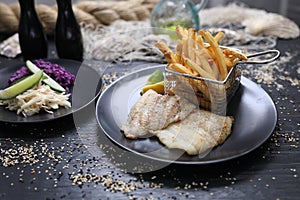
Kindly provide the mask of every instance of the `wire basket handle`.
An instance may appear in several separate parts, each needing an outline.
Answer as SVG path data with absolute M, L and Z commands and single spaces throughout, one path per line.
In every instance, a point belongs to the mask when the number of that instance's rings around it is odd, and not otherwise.
M 256 60 L 250 61 L 252 60 L 242 61 L 238 61 L 238 64 L 264 64 L 272 62 L 276 60 L 280 57 L 280 51 L 276 50 L 265 50 L 267 51 L 260 52 L 253 54 L 247 55 L 247 58 L 251 58 L 260 56 L 269 54 L 273 54 L 274 56 L 272 58 L 263 60 Z

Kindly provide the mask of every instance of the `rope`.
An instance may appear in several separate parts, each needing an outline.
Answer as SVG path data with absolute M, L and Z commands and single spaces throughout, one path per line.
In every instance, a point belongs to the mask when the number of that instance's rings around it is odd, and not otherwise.
M 90 1 L 83 1 L 73 5 L 73 10 L 77 20 L 81 24 L 87 24 L 91 25 L 96 28 L 97 27 L 106 26 L 111 24 L 117 20 L 121 19 L 127 21 L 142 21 L 150 17 L 151 11 L 158 1 L 159 0 L 124 0 L 122 1 L 104 1 L 100 2 Z M 19 3 L 15 3 L 8 5 L 0 2 L 0 33 L 10 34 L 15 33 L 18 31 L 19 20 L 20 16 L 20 10 Z M 40 4 L 35 6 L 38 15 L 44 27 L 45 31 L 48 35 L 53 35 L 54 33 L 57 15 L 57 5 L 51 6 Z

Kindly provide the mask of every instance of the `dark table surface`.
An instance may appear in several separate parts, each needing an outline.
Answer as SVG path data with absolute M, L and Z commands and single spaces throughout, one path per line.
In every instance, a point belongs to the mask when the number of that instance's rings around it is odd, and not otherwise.
M 278 121 L 275 129 L 270 138 L 261 146 L 255 150 L 241 157 L 229 161 L 206 165 L 182 165 L 170 164 L 160 169 L 151 172 L 151 166 L 156 164 L 138 157 L 139 163 L 134 163 L 135 159 L 134 155 L 127 156 L 127 153 L 109 141 L 100 130 L 95 118 L 95 104 L 93 103 L 80 113 L 81 120 L 77 123 L 72 116 L 44 123 L 28 124 L 13 124 L 0 122 L 0 199 L 158 199 L 299 199 L 300 193 L 300 181 L 299 177 L 300 167 L 299 128 L 300 124 L 299 117 L 300 102 L 299 93 L 300 54 L 299 56 L 300 39 L 292 40 L 279 40 L 277 47 L 284 57 L 275 66 L 273 73 L 276 81 L 259 83 L 274 101 L 278 112 Z M 0 56 L 0 68 L 8 67 L 12 65 L 22 64 L 22 56 L 12 60 Z M 138 168 L 149 168 L 145 174 L 126 170 L 126 165 Z M 259 82 L 258 73 L 245 73 L 246 76 L 254 81 Z M 114 68 L 108 73 L 115 76 L 120 76 L 124 73 Z M 50 45 L 50 57 L 56 58 L 55 47 Z M 94 141 L 97 145 L 93 147 L 89 140 Z

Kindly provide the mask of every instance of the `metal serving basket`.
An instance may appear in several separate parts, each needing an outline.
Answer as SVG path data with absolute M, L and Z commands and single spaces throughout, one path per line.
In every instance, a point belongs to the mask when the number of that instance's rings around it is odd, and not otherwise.
M 168 68 L 168 66 L 165 67 L 165 93 L 172 95 L 177 95 L 188 100 L 202 108 L 219 114 L 226 113 L 227 104 L 231 101 L 239 87 L 241 79 L 241 64 L 262 64 L 269 63 L 274 61 L 280 56 L 280 52 L 277 50 L 270 50 L 246 56 L 249 58 L 255 57 L 268 54 L 276 54 L 272 58 L 263 60 L 249 61 L 241 61 L 237 63 L 234 67 L 232 67 L 224 81 L 220 81 L 212 80 L 187 74 L 183 74 L 172 70 Z

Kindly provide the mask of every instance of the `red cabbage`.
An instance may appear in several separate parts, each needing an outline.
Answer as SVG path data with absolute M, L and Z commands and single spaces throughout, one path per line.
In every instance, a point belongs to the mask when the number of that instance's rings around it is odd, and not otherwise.
M 72 85 L 74 85 L 75 79 L 75 75 L 74 75 L 61 66 L 57 64 L 52 63 L 48 61 L 45 61 L 41 59 L 37 60 L 35 60 L 34 63 L 47 74 L 57 82 L 63 87 L 65 88 L 67 93 L 69 92 Z M 11 84 L 19 79 L 27 76 L 31 74 L 26 66 L 23 66 L 19 69 L 9 78 L 8 83 Z

